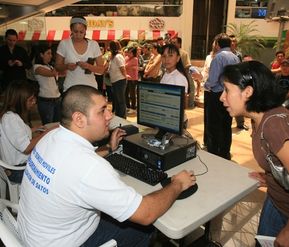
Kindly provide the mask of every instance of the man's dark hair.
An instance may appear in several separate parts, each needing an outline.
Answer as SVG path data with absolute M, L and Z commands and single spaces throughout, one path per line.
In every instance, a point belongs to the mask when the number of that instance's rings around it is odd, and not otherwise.
M 178 43 L 178 45 L 179 43 L 181 47 L 182 43 L 182 38 L 180 37 L 176 37 L 176 39 Z
M 281 55 L 285 56 L 285 52 L 281 50 L 280 50 L 276 52 L 275 55 L 276 56 L 279 54 L 283 54 Z
M 231 38 L 225 33 L 219 33 L 221 34 L 216 35 L 214 39 L 217 44 L 218 44 L 221 49 L 223 49 L 221 48 L 231 47 Z
M 95 88 L 90 86 L 84 85 L 77 85 L 70 87 L 63 95 L 61 107 L 61 124 L 68 129 L 71 123 L 73 113 L 78 112 L 80 112 L 86 116 L 88 116 L 88 112 L 93 103 L 92 98 L 92 96 L 97 95 L 101 95 L 101 93 Z
M 260 62 L 256 61 L 250 61 L 232 65 L 227 65 L 224 70 L 221 76 L 221 79 L 228 82 L 238 86 L 243 91 L 247 86 L 251 86 L 253 89 L 253 93 L 250 97 L 246 103 L 246 110 L 249 112 L 256 112 L 258 113 L 267 111 L 274 108 L 282 105 L 285 100 L 288 90 L 288 88 L 280 82 L 278 83 L 275 78 L 271 71 L 265 65 Z
M 18 39 L 18 35 L 15 29 L 8 29 L 5 33 L 5 38 L 6 38 L 10 35 L 15 35 Z

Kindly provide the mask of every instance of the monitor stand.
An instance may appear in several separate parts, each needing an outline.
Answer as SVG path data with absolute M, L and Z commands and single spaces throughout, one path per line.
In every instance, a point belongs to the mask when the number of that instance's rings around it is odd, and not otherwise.
M 160 128 L 156 134 L 155 133 L 155 138 L 158 140 L 163 141 L 163 138 L 167 138 L 166 137 L 167 132 L 161 129 Z

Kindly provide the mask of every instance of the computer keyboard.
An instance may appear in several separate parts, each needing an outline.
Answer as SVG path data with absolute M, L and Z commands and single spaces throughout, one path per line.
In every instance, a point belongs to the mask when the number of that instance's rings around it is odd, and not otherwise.
M 128 157 L 120 154 L 115 153 L 106 157 L 106 160 L 109 161 L 114 168 L 124 173 L 142 181 L 151 185 L 155 185 L 169 176 L 164 171 L 158 170 L 153 168 L 149 165 L 139 162 Z

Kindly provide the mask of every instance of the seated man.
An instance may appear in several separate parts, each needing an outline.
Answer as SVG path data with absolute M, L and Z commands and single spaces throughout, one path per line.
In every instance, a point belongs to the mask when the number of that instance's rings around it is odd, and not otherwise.
M 183 171 L 172 177 L 172 183 L 156 192 L 143 196 L 121 181 L 118 174 L 107 161 L 96 153 L 92 143 L 105 137 L 110 133 L 108 128 L 112 115 L 108 110 L 105 98 L 94 88 L 82 85 L 77 85 L 69 89 L 63 96 L 61 124 L 59 128 L 52 131 L 39 142 L 32 152 L 28 160 L 22 183 L 20 198 L 18 218 L 18 231 L 26 246 L 98 246 L 110 239 L 114 238 L 120 246 L 148 246 L 151 236 L 140 225 L 149 225 L 168 210 L 180 193 L 195 183 L 195 177 L 192 172 Z M 109 150 L 115 150 L 124 133 L 119 128 L 112 133 Z M 105 217 L 100 218 L 101 212 L 106 213 Z

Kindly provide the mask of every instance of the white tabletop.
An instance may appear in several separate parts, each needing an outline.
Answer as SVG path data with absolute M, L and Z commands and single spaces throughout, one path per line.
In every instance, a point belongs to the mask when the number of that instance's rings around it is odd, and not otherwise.
M 208 167 L 208 173 L 197 177 L 198 190 L 194 195 L 182 200 L 177 200 L 167 212 L 154 223 L 154 226 L 171 239 L 180 239 L 233 205 L 248 194 L 257 188 L 257 181 L 247 177 L 250 170 L 232 162 L 200 150 L 196 153 Z M 195 174 L 203 173 L 206 169 L 205 166 L 201 163 L 198 157 L 195 158 L 167 171 L 169 176 L 171 176 L 184 169 L 190 170 L 194 170 Z M 138 180 L 126 175 L 120 176 L 124 182 L 133 187 L 140 193 L 144 195 L 161 188 L 161 185 L 151 186 Z

